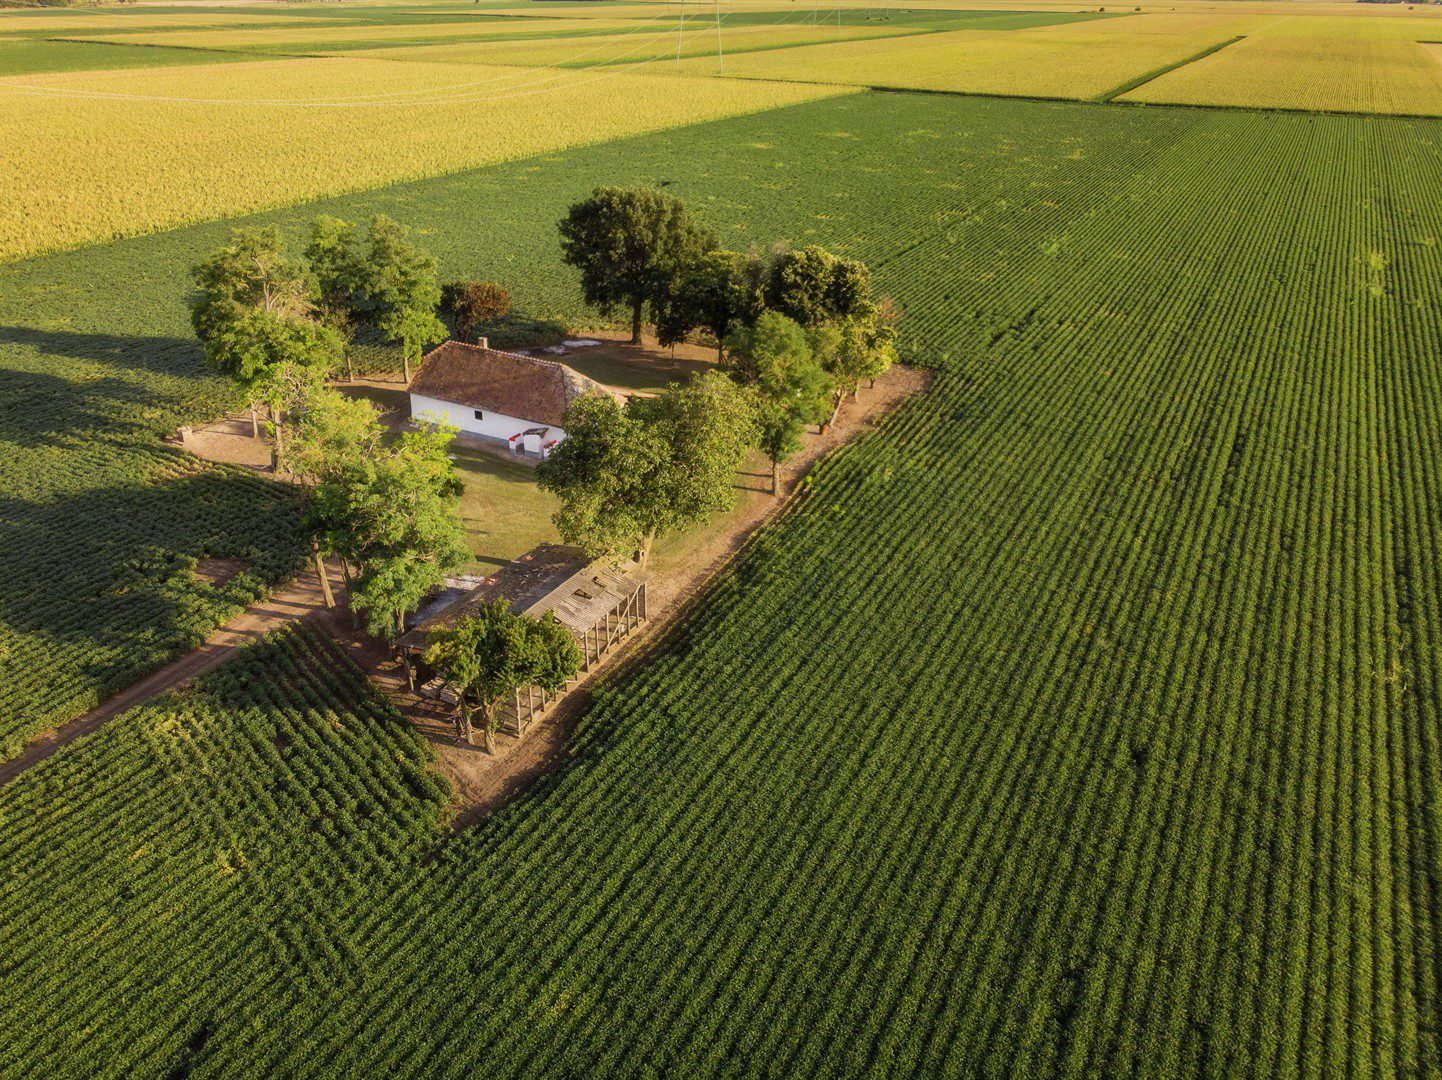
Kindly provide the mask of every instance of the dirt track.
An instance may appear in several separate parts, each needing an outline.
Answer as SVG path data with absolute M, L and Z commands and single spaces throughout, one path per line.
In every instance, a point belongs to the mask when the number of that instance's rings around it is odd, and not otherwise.
M 116 716 L 166 690 L 171 689 L 218 666 L 237 649 L 276 628 L 306 616 L 325 610 L 319 580 L 313 569 L 308 569 L 267 599 L 257 603 L 212 634 L 205 643 L 105 701 L 100 706 L 28 742 L 17 757 L 0 763 L 0 787 L 68 744 L 80 739 Z M 340 585 L 338 567 L 332 567 L 332 587 Z M 343 590 L 337 590 L 337 602 L 344 602 Z

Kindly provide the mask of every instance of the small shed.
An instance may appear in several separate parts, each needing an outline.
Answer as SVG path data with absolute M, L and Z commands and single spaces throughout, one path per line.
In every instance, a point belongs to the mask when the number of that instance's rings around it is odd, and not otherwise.
M 446 599 L 444 593 L 422 611 L 420 619 L 397 641 L 410 678 L 419 664 L 431 630 L 457 624 L 480 606 L 498 600 L 505 600 L 513 612 L 538 617 L 550 612 L 574 634 L 583 654 L 581 674 L 588 672 L 607 653 L 647 621 L 647 574 L 634 563 L 617 565 L 592 562 L 579 547 L 544 543 L 487 577 L 470 590 Z M 518 690 L 502 708 L 498 726 L 514 735 L 523 736 L 531 724 L 544 715 L 559 696 L 531 687 Z
M 449 340 L 427 354 L 408 388 L 412 419 L 429 418 L 448 423 L 467 433 L 504 445 L 515 454 L 542 458 L 566 435 L 561 423 L 566 409 L 578 396 L 610 393 L 603 386 L 565 365 L 553 361 L 492 349 L 484 339 L 477 345 Z

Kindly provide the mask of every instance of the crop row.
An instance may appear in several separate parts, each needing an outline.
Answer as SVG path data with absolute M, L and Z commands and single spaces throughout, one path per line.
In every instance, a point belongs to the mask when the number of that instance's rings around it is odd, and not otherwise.
M 292 637 L 211 678 L 192 722 L 185 700 L 148 707 L 0 792 L 0 867 L 16 867 L 0 901 L 0 979 L 10 1031 L 0 1074 L 134 1072 L 566 1075 L 594 1073 L 1425 1075 L 1442 1069 L 1437 1030 L 1442 793 L 1437 628 L 1442 625 L 1442 262 L 1429 238 L 1442 228 L 1442 159 L 1430 129 L 1416 122 L 978 103 L 875 94 L 599 149 L 403 192 L 453 269 L 488 274 L 514 251 L 547 252 L 543 231 L 581 184 L 660 169 L 722 229 L 822 241 L 865 257 L 905 310 L 904 341 L 938 373 L 933 387 L 818 469 L 808 495 L 747 546 L 692 621 L 635 675 L 600 694 L 557 773 L 467 834 L 443 842 L 432 831 L 436 803 L 400 724 L 349 666 L 314 638 Z M 489 199 L 494 249 L 462 258 L 465 191 Z M 548 305 L 568 279 L 539 254 L 518 296 Z

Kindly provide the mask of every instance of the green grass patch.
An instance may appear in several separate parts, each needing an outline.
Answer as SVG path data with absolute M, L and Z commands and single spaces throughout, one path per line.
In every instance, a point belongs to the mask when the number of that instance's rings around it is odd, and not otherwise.
M 49 40 L 37 38 L 0 39 L 0 76 L 23 75 L 57 72 L 141 68 L 220 63 L 257 59 L 255 54 L 243 54 L 221 50 L 114 44 L 79 40 Z

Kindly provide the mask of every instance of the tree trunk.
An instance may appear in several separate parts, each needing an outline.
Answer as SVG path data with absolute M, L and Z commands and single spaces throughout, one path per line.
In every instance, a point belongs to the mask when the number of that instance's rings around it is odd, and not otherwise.
M 403 378 L 404 384 L 408 386 L 411 380 L 409 360 L 408 352 L 403 352 Z
M 398 607 L 395 612 L 396 626 L 398 635 L 405 633 L 405 613 L 404 609 Z
M 643 301 L 636 299 L 633 303 L 632 334 L 631 345 L 642 345 Z
M 780 481 L 780 464 L 779 459 L 772 458 L 772 492 L 773 497 L 779 497 L 781 492 Z
M 643 570 L 648 564 L 656 533 L 653 529 L 648 532 L 641 534 L 638 539 L 637 562 Z
M 336 606 L 327 569 L 316 538 L 312 535 L 311 542 L 313 558 L 320 582 L 325 604 L 328 609 L 332 609 Z
M 249 403 L 249 408 L 252 430 L 252 438 L 256 439 L 260 439 L 260 431 L 257 411 L 255 403 L 253 401 Z
M 351 348 L 345 350 L 344 356 L 348 382 L 354 382 L 353 357 Z
M 466 745 L 473 745 L 473 729 L 470 714 L 470 708 L 464 693 L 460 699 L 457 717 L 458 739 Z
M 496 751 L 494 737 L 494 714 L 496 705 L 493 701 L 483 709 L 483 725 L 484 747 L 488 754 L 495 755 Z
M 845 392 L 838 392 L 834 395 L 833 404 L 833 409 L 828 420 L 822 424 L 820 429 L 821 434 L 825 434 L 828 430 L 836 421 L 845 398 Z
M 353 591 L 352 578 L 348 561 L 342 557 L 341 562 L 342 575 L 345 585 L 348 598 L 348 603 Z M 352 605 L 350 608 L 353 627 L 354 630 L 360 630 L 360 621 L 359 614 Z
M 273 438 L 273 471 L 278 475 L 284 470 L 284 451 L 283 434 L 280 409 L 272 405 L 271 410 L 271 418 L 274 431 Z

